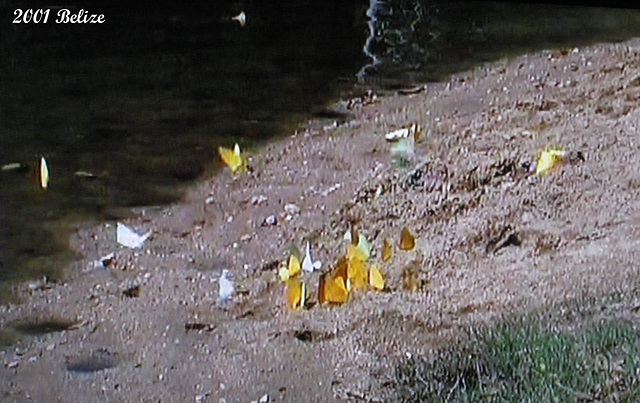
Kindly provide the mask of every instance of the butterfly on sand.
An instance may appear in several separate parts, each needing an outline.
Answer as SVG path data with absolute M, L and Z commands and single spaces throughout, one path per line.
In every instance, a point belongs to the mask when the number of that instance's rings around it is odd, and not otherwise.
M 301 272 L 301 265 L 299 260 L 293 253 L 289 257 L 287 264 L 282 266 L 279 270 L 279 276 L 281 281 L 285 282 L 291 278 L 298 276 Z
M 402 229 L 399 246 L 401 250 L 408 251 L 413 250 L 415 247 L 415 237 L 407 227 L 406 227 Z
M 291 278 L 286 281 L 286 293 L 287 305 L 292 309 L 300 309 L 305 307 L 307 299 L 307 291 L 306 284 L 298 278 Z
M 369 285 L 374 289 L 378 291 L 382 291 L 385 286 L 385 282 L 384 277 L 378 265 L 375 264 L 370 267 L 369 272 Z
M 329 273 L 325 273 L 320 277 L 318 302 L 321 304 L 328 304 L 341 305 L 347 302 L 349 295 L 349 291 L 346 286 L 344 278 L 340 276 L 332 275 Z
M 219 154 L 223 161 L 230 169 L 233 174 L 246 171 L 246 160 L 242 157 L 239 145 L 236 143 L 233 150 L 223 147 L 219 147 L 218 150 Z

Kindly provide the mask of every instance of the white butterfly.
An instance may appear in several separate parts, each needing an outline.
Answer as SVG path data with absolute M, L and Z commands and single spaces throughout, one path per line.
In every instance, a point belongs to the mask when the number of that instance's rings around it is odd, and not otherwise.
M 41 157 L 40 166 L 40 182 L 42 189 L 46 190 L 48 186 L 49 178 L 49 172 L 47 163 L 44 157 Z
M 306 251 L 306 253 L 302 263 L 302 269 L 307 272 L 312 272 L 315 270 L 319 270 L 323 264 L 319 261 L 313 261 L 310 254 L 310 247 L 309 242 L 307 242 Z
M 224 304 L 230 301 L 234 294 L 235 290 L 234 282 L 230 279 L 228 275 L 229 273 L 227 269 L 224 269 L 220 277 L 219 282 L 219 303 Z
M 404 138 L 408 138 L 410 133 L 410 129 L 408 128 L 403 128 L 390 132 L 385 135 L 385 139 L 390 142 L 393 142 Z
M 143 243 L 149 238 L 153 231 L 151 230 L 144 234 L 140 235 L 135 232 L 130 228 L 118 222 L 117 225 L 117 242 L 122 245 L 129 248 L 134 248 L 134 249 L 142 247 Z
M 246 15 L 243 10 L 238 15 L 231 17 L 231 21 L 232 20 L 238 21 L 241 27 L 244 27 L 246 23 Z

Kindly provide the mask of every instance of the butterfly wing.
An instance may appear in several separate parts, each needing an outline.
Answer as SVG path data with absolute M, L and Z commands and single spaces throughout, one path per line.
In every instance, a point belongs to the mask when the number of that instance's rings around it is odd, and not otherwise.
M 384 277 L 380 269 L 377 265 L 373 265 L 369 271 L 369 285 L 374 289 L 379 291 L 383 290 L 385 286 L 385 282 Z
M 41 156 L 40 167 L 40 182 L 42 189 L 46 190 L 48 186 L 49 178 L 49 172 L 47 163 L 45 158 Z
M 305 306 L 306 299 L 306 284 L 298 279 L 293 278 L 286 281 L 287 305 L 292 309 L 299 309 Z
M 349 292 L 346 287 L 345 283 L 342 277 L 329 277 L 323 281 L 323 303 L 326 302 L 333 304 L 340 305 L 344 304 L 348 300 Z
M 123 224 L 117 222 L 117 230 L 116 239 L 118 243 L 126 247 L 131 248 L 140 248 L 146 240 L 151 234 L 151 231 L 143 235 L 140 235 L 136 233 L 131 229 Z
M 301 265 L 299 260 L 294 254 L 290 255 L 288 263 L 288 267 L 289 277 L 294 277 L 300 274 L 301 272 Z
M 219 154 L 224 163 L 229 167 L 232 173 L 236 173 L 240 169 L 242 165 L 242 158 L 240 154 L 239 146 L 236 143 L 236 147 L 232 150 L 224 147 L 218 147 Z
M 362 290 L 366 289 L 367 285 L 368 275 L 365 261 L 357 258 L 354 258 L 349 261 L 347 272 L 349 281 L 354 288 Z

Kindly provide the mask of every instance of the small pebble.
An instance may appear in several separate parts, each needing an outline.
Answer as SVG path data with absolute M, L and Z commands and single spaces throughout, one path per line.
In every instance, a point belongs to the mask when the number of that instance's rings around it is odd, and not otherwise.
M 284 205 L 284 210 L 288 215 L 292 216 L 296 215 L 300 213 L 300 208 L 296 205 L 292 203 L 291 203 Z
M 270 215 L 263 220 L 262 226 L 272 226 L 277 225 L 277 219 L 275 215 Z
M 259 196 L 253 196 L 251 199 L 251 204 L 256 206 L 261 204 L 267 201 L 268 200 L 266 196 L 262 195 L 257 195 Z

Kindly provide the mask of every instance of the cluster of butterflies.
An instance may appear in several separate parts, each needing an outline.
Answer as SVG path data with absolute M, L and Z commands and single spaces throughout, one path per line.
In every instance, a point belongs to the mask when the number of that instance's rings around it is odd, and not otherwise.
M 352 229 L 346 233 L 344 238 L 347 243 L 346 253 L 340 258 L 332 270 L 321 275 L 318 286 L 318 304 L 323 305 L 342 305 L 348 302 L 351 295 L 354 291 L 364 291 L 368 289 L 379 291 L 385 291 L 385 278 L 382 271 L 377 263 L 369 263 L 371 256 L 371 247 L 365 236 Z M 279 271 L 280 280 L 285 284 L 286 303 L 292 309 L 303 309 L 309 307 L 309 294 L 307 285 L 301 277 L 303 272 L 311 272 L 321 267 L 320 262 L 314 262 L 310 255 L 310 247 L 307 243 L 306 253 L 301 264 L 299 254 L 294 251 L 290 255 L 287 261 L 282 264 Z M 408 228 L 404 228 L 400 236 L 399 249 L 407 251 L 415 248 L 415 238 Z M 385 238 L 382 249 L 382 261 L 387 264 L 392 260 L 394 247 L 391 239 Z

